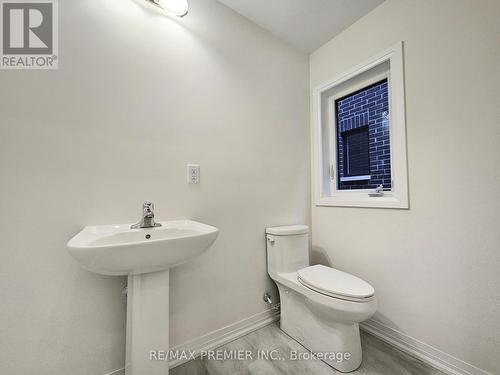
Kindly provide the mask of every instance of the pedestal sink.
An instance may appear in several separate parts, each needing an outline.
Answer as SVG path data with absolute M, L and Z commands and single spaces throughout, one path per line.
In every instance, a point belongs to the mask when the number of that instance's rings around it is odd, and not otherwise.
M 67 243 L 68 251 L 85 269 L 95 273 L 107 275 L 128 275 L 126 354 L 125 371 L 127 375 L 168 375 L 168 361 L 150 361 L 150 351 L 169 350 L 169 269 L 192 259 L 210 247 L 218 235 L 218 229 L 212 226 L 189 220 L 159 222 L 162 226 L 151 228 L 131 229 L 129 224 L 93 226 L 86 227 Z

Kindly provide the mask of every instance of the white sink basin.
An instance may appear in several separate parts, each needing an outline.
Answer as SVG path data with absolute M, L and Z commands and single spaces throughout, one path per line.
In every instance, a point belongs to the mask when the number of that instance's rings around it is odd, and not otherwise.
M 99 274 L 110 275 L 129 275 L 153 272 L 167 269 L 191 260 L 210 247 L 217 237 L 219 230 L 212 226 L 189 220 L 180 220 L 160 222 L 162 227 L 138 229 L 131 229 L 129 224 L 93 226 L 87 226 L 67 243 L 68 251 L 85 269 Z

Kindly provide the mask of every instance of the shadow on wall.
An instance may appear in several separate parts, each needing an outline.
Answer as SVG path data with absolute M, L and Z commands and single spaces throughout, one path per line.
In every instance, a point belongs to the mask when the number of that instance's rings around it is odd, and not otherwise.
M 377 311 L 374 316 L 363 324 L 361 324 L 361 329 L 386 341 L 388 337 L 400 343 L 405 347 L 422 348 L 422 343 L 407 335 L 404 331 L 385 315 Z M 324 248 L 317 246 L 312 246 L 310 252 L 310 264 L 315 265 L 319 264 L 330 267 L 335 268 L 332 260 Z M 381 301 L 378 301 L 380 306 Z
M 319 264 L 330 267 L 333 267 L 333 263 L 330 257 L 325 249 L 317 246 L 312 246 L 310 252 L 310 265 L 315 265 Z

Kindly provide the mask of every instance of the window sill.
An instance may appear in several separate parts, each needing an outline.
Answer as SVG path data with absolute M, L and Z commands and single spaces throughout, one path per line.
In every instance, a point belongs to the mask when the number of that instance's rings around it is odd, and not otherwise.
M 342 182 L 359 181 L 371 180 L 371 175 L 362 175 L 358 176 L 342 177 L 340 177 L 340 181 Z
M 368 196 L 368 192 L 364 194 L 345 194 L 320 198 L 316 200 L 315 205 L 318 207 L 357 207 L 380 208 L 387 208 L 408 209 L 409 207 L 407 201 L 399 199 L 393 195 L 385 194 L 384 196 L 376 197 L 372 197 Z

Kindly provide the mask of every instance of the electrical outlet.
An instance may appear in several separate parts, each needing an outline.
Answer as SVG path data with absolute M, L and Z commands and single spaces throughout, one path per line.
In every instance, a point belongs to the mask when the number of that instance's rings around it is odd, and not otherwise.
M 188 164 L 187 167 L 187 174 L 188 184 L 199 184 L 200 182 L 200 165 L 196 164 Z

